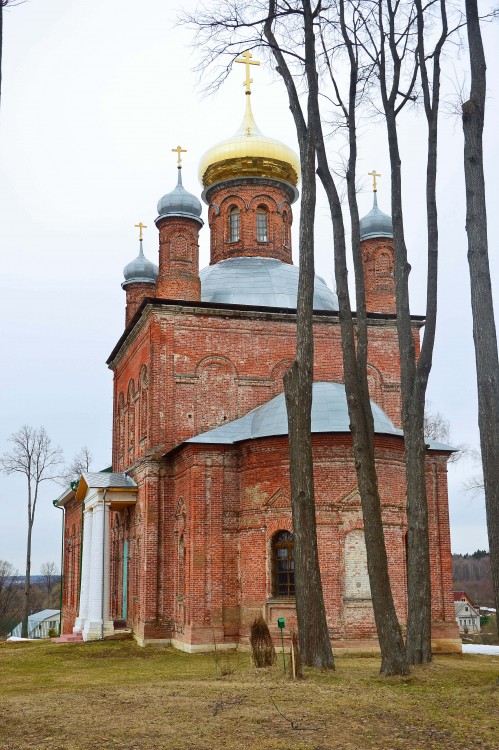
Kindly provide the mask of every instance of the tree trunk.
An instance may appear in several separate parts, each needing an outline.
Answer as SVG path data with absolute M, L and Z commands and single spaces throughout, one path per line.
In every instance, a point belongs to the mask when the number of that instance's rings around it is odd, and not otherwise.
M 26 562 L 26 568 L 24 590 L 23 605 L 22 628 L 21 637 L 26 638 L 28 637 L 28 620 L 30 612 L 30 582 L 31 560 L 32 519 L 29 516 L 28 523 L 27 543 Z
M 470 99 L 462 105 L 464 141 L 464 165 L 466 192 L 466 228 L 468 239 L 468 260 L 469 264 L 478 397 L 478 419 L 480 435 L 489 544 L 496 608 L 499 602 L 499 363 L 488 253 L 487 225 L 482 136 L 484 123 L 486 88 L 486 66 L 476 0 L 465 0 L 471 75 Z
M 315 65 L 315 38 L 310 0 L 302 0 L 306 62 L 305 69 L 308 86 L 308 127 L 305 120 L 294 81 L 273 31 L 276 9 L 275 0 L 269 0 L 267 20 L 264 25 L 264 34 L 277 62 L 277 70 L 285 83 L 298 137 L 302 178 L 302 190 L 299 239 L 300 266 L 297 305 L 297 337 L 295 361 L 284 378 L 284 386 L 288 420 L 290 455 L 290 482 L 294 538 L 296 608 L 300 648 L 303 662 L 309 666 L 335 669 L 324 604 L 317 544 L 312 447 L 311 442 L 311 416 L 314 350 L 313 333 L 314 251 L 314 232 L 316 197 L 315 154 L 315 136 L 310 127 L 310 112 L 312 99 L 318 96 L 318 83 Z
M 392 215 L 394 241 L 397 321 L 401 371 L 402 419 L 404 434 L 407 489 L 407 520 L 408 524 L 407 549 L 408 620 L 406 645 L 409 664 L 427 663 L 431 660 L 431 588 L 427 498 L 426 493 L 426 444 L 424 436 L 424 408 L 427 377 L 421 376 L 417 371 L 413 333 L 410 313 L 408 281 L 411 268 L 408 262 L 404 233 L 401 190 L 401 161 L 399 153 L 395 114 L 387 106 L 385 110 L 391 169 Z

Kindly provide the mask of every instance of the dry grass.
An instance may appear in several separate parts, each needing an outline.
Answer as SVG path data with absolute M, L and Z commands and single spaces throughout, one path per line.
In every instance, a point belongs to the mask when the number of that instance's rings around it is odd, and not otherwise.
M 280 658 L 277 667 L 257 670 L 251 666 L 249 654 L 230 654 L 231 673 L 217 677 L 213 655 L 188 655 L 168 649 L 152 648 L 142 649 L 127 641 L 70 645 L 42 643 L 0 644 L 0 750 L 35 748 L 47 750 L 216 750 L 235 749 L 240 750 L 321 750 L 371 748 L 390 750 L 442 749 L 449 750 L 494 750 L 498 747 L 499 658 L 490 656 L 438 657 L 430 666 L 416 669 L 408 679 L 378 677 L 379 660 L 375 658 L 338 658 L 336 673 L 315 673 L 305 669 L 305 680 L 292 682 L 283 674 Z

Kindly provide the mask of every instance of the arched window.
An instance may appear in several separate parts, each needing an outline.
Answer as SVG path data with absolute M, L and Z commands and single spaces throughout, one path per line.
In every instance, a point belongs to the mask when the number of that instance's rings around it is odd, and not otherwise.
M 294 536 L 291 532 L 282 530 L 276 533 L 272 540 L 272 561 L 273 581 L 272 592 L 275 597 L 294 597 L 295 593 L 294 568 Z
M 240 237 L 240 212 L 237 206 L 232 206 L 229 210 L 229 242 L 237 242 Z
M 289 247 L 289 230 L 288 215 L 285 210 L 282 215 L 283 223 L 282 231 L 283 239 L 283 246 L 287 248 Z
M 265 206 L 261 205 L 257 209 L 256 220 L 257 218 L 257 242 L 268 242 L 268 212 Z

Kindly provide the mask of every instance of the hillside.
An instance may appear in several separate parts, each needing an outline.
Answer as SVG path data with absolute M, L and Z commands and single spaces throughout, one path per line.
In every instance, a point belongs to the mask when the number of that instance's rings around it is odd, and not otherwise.
M 492 577 L 490 562 L 490 555 L 484 551 L 479 550 L 470 555 L 452 554 L 453 572 L 453 578 L 454 590 L 464 590 L 468 594 L 475 604 L 482 606 L 495 607 L 494 601 Z

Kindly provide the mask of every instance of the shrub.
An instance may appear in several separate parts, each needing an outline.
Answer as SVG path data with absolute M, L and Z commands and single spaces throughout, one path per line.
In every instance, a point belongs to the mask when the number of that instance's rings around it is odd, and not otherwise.
M 272 638 L 266 622 L 261 614 L 252 622 L 250 640 L 252 650 L 252 654 L 254 663 L 257 668 L 272 666 L 276 663 L 276 654 Z

